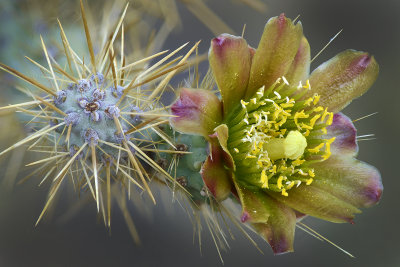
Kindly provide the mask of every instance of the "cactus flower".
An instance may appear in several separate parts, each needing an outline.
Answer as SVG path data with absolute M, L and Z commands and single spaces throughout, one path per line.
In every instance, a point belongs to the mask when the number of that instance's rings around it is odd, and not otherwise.
M 201 169 L 202 178 L 210 193 L 219 201 L 232 197 L 238 199 L 242 207 L 241 221 L 249 223 L 263 237 L 267 240 L 276 254 L 293 251 L 295 225 L 299 217 L 308 215 L 333 222 L 353 222 L 354 215 L 360 212 L 360 208 L 368 207 L 378 202 L 383 190 L 380 174 L 374 167 L 355 159 L 358 151 L 355 128 L 351 120 L 340 111 L 355 98 L 367 91 L 377 78 L 379 68 L 374 58 L 367 53 L 350 50 L 344 51 L 321 65 L 310 74 L 310 47 L 303 33 L 301 23 L 294 23 L 283 15 L 271 18 L 266 25 L 257 49 L 250 47 L 244 38 L 223 34 L 212 40 L 209 52 L 209 63 L 222 100 L 207 89 L 182 89 L 179 99 L 171 106 L 172 114 L 178 116 L 171 119 L 172 126 L 179 132 L 202 135 L 208 141 L 210 152 Z

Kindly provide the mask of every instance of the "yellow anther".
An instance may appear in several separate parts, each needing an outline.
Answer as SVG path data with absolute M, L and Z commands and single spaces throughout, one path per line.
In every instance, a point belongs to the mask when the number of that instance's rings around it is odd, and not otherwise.
M 304 104 L 305 106 L 309 106 L 313 101 L 313 98 L 311 97 L 307 99 L 306 99 Z
M 311 87 L 309 80 L 307 80 L 306 83 L 307 84 L 303 86 L 303 88 L 308 89 L 312 88 Z
M 331 111 L 329 114 L 329 117 L 326 123 L 327 125 L 331 125 L 333 122 L 333 117 L 334 115 Z
M 327 134 L 327 129 L 326 128 L 322 128 L 321 131 L 323 134 Z
M 286 189 L 290 190 L 295 184 L 295 182 L 293 181 L 291 181 L 290 184 L 287 185 Z
M 308 173 L 306 173 L 301 169 L 299 169 L 298 172 L 299 174 L 304 176 L 308 176 Z
M 313 127 L 314 127 L 314 126 L 316 122 L 321 116 L 322 115 L 318 114 L 314 116 L 310 121 L 310 126 Z
M 320 98 L 320 95 L 316 95 L 318 94 L 314 95 L 313 105 L 314 104 L 315 105 L 319 102 Z
M 237 153 L 239 153 L 239 150 L 236 148 L 232 149 Z
M 257 99 L 255 98 L 253 98 L 249 101 L 252 102 L 254 104 L 258 103 L 257 102 Z
M 312 130 L 313 128 L 313 127 L 308 125 L 304 123 L 301 123 L 300 126 L 302 128 Z
M 277 167 L 278 166 L 274 165 L 273 166 L 270 170 L 269 168 L 269 172 L 273 173 L 271 174 L 276 174 L 276 171 Z
M 336 137 L 333 137 L 329 139 L 324 140 L 328 143 L 331 144 L 335 141 Z
M 321 117 L 321 122 L 323 122 L 324 121 L 326 117 L 329 113 L 327 110 L 327 108 L 325 108 L 324 112 Z
M 331 154 L 330 147 L 331 143 L 335 140 L 335 137 L 332 138 L 328 140 L 325 141 L 327 141 L 326 143 L 325 154 L 321 157 L 325 160 L 329 158 Z
M 279 168 L 279 172 L 280 170 L 281 172 L 287 170 L 287 166 L 283 165 L 282 164 Z
M 304 110 L 299 111 L 301 112 L 296 112 L 294 116 L 294 120 L 296 125 L 298 125 L 298 119 L 307 118 L 309 117 L 309 115 L 304 113 Z
M 302 161 L 300 158 L 297 159 L 292 162 L 293 167 L 294 166 L 299 166 L 305 162 L 304 158 Z
M 262 188 L 269 188 L 268 183 L 268 177 L 265 172 L 265 168 L 263 171 L 262 169 L 261 175 L 261 179 L 260 179 L 262 184 Z
M 287 177 L 281 176 L 280 175 L 277 181 L 277 183 L 278 189 L 282 189 L 282 184 L 283 180 Z
M 308 172 L 309 176 L 313 178 L 314 176 L 315 178 L 315 174 L 313 170 L 311 169 L 309 169 Z
M 325 109 L 321 106 L 317 106 L 319 107 L 313 108 L 313 112 L 320 112 L 324 110 Z
M 285 189 L 282 189 L 281 194 L 282 192 L 282 195 L 287 197 L 288 195 L 288 194 Z
M 288 102 L 290 103 L 283 103 L 279 105 L 283 108 L 287 108 L 295 106 L 294 105 L 294 103 L 292 103 Z
M 313 178 L 310 178 L 306 180 L 306 185 L 310 185 L 313 181 Z
M 308 151 L 311 153 L 318 153 L 320 150 L 325 144 L 326 143 L 320 143 L 319 145 L 313 148 L 309 148 Z
M 256 158 L 256 156 L 247 154 L 245 158 L 245 159 L 252 158 Z

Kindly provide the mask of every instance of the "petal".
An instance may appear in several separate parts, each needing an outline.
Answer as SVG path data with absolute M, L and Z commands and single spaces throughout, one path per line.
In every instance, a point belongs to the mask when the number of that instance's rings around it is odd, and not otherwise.
M 370 165 L 352 158 L 337 156 L 331 157 L 326 161 L 317 164 L 313 164 L 315 171 L 316 177 L 311 185 L 325 191 L 350 204 L 357 207 L 369 207 L 377 203 L 382 195 L 383 187 L 379 171 L 374 167 Z
M 210 66 L 212 70 L 217 84 L 221 94 L 224 107 L 224 113 L 228 114 L 231 109 L 243 98 L 247 87 L 250 72 L 251 60 L 251 51 L 247 44 L 246 40 L 241 37 L 239 37 L 227 34 L 223 34 L 212 40 L 209 52 L 209 58 Z
M 288 196 L 283 196 L 279 193 L 270 191 L 267 193 L 277 200 L 300 212 L 325 220 L 336 222 L 353 222 L 354 213 L 360 213 L 360 210 L 345 201 L 338 198 L 330 192 L 321 189 L 315 186 L 302 184 L 299 187 L 290 189 L 288 192 Z
M 222 104 L 218 97 L 210 91 L 201 89 L 194 89 L 182 88 L 179 97 L 171 107 L 171 114 L 177 116 L 171 119 L 170 120 L 171 125 L 177 130 L 184 133 L 188 133 L 202 135 L 208 139 L 208 135 L 213 133 L 213 129 L 222 121 Z
M 310 52 L 310 46 L 306 38 L 303 36 L 300 43 L 297 53 L 291 65 L 289 70 L 285 76 L 287 80 L 288 80 L 290 84 L 297 86 L 300 81 L 305 82 L 309 75 L 310 71 L 310 65 L 311 61 Z
M 292 209 L 268 196 L 269 209 L 270 215 L 267 223 L 256 223 L 252 224 L 256 231 L 267 240 L 275 254 L 280 254 L 288 252 L 293 252 L 293 245 L 295 230 L 296 222 L 297 222 L 295 213 Z
M 353 50 L 346 50 L 321 65 L 311 74 L 310 78 L 311 90 L 309 94 L 310 95 L 317 93 L 321 96 L 319 103 L 323 106 L 328 107 L 329 111 L 335 112 L 335 113 L 341 110 L 346 106 L 355 98 L 359 97 L 369 89 L 375 81 L 379 71 L 379 67 L 374 58 L 366 53 Z
M 356 156 L 358 150 L 358 146 L 356 138 L 357 134 L 357 131 L 352 122 L 351 119 L 342 113 L 336 113 L 334 115 L 332 124 L 326 128 L 328 133 L 322 137 L 325 139 L 329 139 L 335 136 L 335 141 L 331 145 L 331 151 L 333 155 L 339 155 L 343 156 L 345 154 L 349 156 Z
M 211 153 L 207 158 L 203 165 L 200 173 L 205 184 L 211 193 L 217 201 L 222 201 L 228 197 L 230 193 L 232 188 L 231 179 L 231 172 L 225 168 L 222 156 L 223 152 L 224 153 L 220 146 L 213 146 Z
M 213 138 L 217 138 L 219 144 L 222 148 L 225 153 L 223 154 L 224 160 L 228 168 L 232 169 L 230 170 L 235 170 L 235 164 L 233 158 L 228 149 L 227 144 L 228 137 L 229 133 L 228 127 L 226 124 L 222 124 L 220 125 L 214 129 L 215 133 L 209 137 Z
M 236 180 L 235 176 L 233 180 L 242 206 L 242 213 L 241 220 L 242 222 L 261 223 L 266 223 L 270 215 L 270 203 L 271 198 L 267 194 L 261 190 L 255 187 L 247 187 L 242 183 Z
M 250 98 L 255 94 L 258 89 L 264 85 L 268 88 L 279 78 L 287 73 L 297 53 L 303 34 L 301 23 L 294 24 L 291 20 L 287 18 L 283 14 L 278 17 L 271 18 L 266 25 L 262 36 L 252 62 L 249 83 L 246 93 L 246 99 Z

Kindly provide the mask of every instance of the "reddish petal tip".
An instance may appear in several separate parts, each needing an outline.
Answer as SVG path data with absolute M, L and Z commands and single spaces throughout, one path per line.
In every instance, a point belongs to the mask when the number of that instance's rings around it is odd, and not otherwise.
M 240 219 L 242 223 L 244 223 L 249 220 L 250 216 L 249 216 L 248 212 L 244 211 Z

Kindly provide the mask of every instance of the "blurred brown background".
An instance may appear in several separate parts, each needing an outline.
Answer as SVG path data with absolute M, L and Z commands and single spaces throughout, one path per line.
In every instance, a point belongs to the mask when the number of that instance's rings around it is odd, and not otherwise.
M 358 158 L 377 167 L 381 172 L 385 189 L 381 203 L 357 216 L 355 225 L 330 223 L 310 218 L 304 222 L 357 257 L 354 260 L 325 242 L 320 241 L 297 229 L 294 253 L 274 257 L 268 244 L 252 234 L 265 254 L 260 254 L 241 234 L 235 233 L 236 239 L 230 241 L 231 249 L 222 255 L 226 266 L 400 266 L 399 242 L 400 234 L 399 222 L 400 218 L 400 177 L 397 171 L 400 147 L 400 106 L 397 102 L 400 98 L 400 2 L 395 0 L 338 0 L 334 1 L 302 0 L 265 0 L 269 10 L 261 14 L 243 5 L 227 0 L 215 0 L 206 2 L 237 34 L 241 34 L 243 24 L 247 24 L 245 37 L 252 46 L 256 47 L 264 26 L 269 17 L 278 15 L 283 12 L 289 17 L 293 18 L 299 15 L 314 56 L 341 28 L 343 33 L 313 62 L 312 69 L 339 52 L 348 48 L 367 51 L 374 55 L 380 65 L 380 76 L 369 92 L 345 109 L 345 113 L 354 119 L 376 112 L 380 113 L 369 118 L 356 122 L 359 135 L 375 133 L 376 140 L 359 142 L 360 152 Z M 120 211 L 114 207 L 111 236 L 97 218 L 94 203 L 90 203 L 68 220 L 61 220 L 70 207 L 71 201 L 58 201 L 54 215 L 34 228 L 34 224 L 44 204 L 47 188 L 37 188 L 40 176 L 25 184 L 17 187 L 10 193 L 3 193 L 0 197 L 0 266 L 11 267 L 32 266 L 222 266 L 210 235 L 204 230 L 201 256 L 198 243 L 192 240 L 192 226 L 186 215 L 176 204 L 171 213 L 161 205 L 154 208 L 154 214 L 150 219 L 137 213 L 135 209 L 131 210 L 142 240 L 142 246 L 135 245 L 129 234 Z M 182 31 L 173 33 L 163 48 L 174 48 L 186 41 L 194 42 L 201 38 L 200 51 L 207 51 L 210 39 L 215 36 L 183 6 L 178 5 L 184 22 Z M 27 43 L 38 36 L 30 28 L 24 29 L 27 33 L 11 38 L 4 33 L 4 23 L 2 23 L 1 42 L 9 41 Z M 44 20 L 52 28 L 56 28 L 56 17 L 52 14 Z M 4 59 L 11 46 L 2 45 L 0 55 L 3 62 L 11 59 Z M 19 14 L 10 16 L 7 20 L 16 21 L 25 17 L 27 9 Z M 60 7 L 58 17 L 71 16 L 71 11 Z M 79 16 L 72 13 L 72 22 L 80 25 Z M 59 199 L 70 199 L 71 192 L 64 192 Z M 16 50 L 21 62 L 25 52 Z M 12 2 L 4 0 L 0 3 L 6 7 Z M 2 122 L 1 132 L 9 127 Z M 78 1 L 71 1 L 71 6 L 78 6 Z M 8 146 L 3 140 L 0 148 Z M 35 5 L 35 1 L 28 1 L 29 5 Z M 18 65 L 9 61 L 5 63 Z

